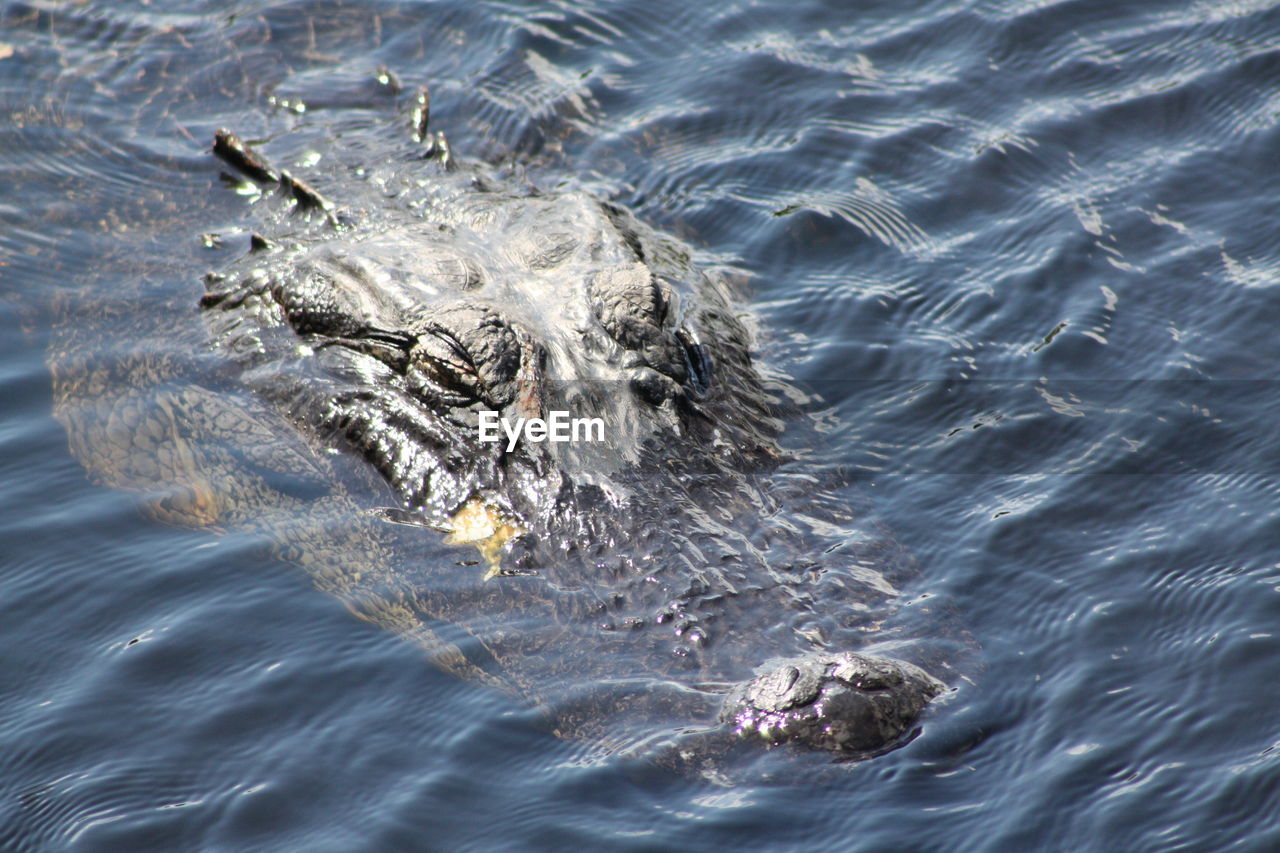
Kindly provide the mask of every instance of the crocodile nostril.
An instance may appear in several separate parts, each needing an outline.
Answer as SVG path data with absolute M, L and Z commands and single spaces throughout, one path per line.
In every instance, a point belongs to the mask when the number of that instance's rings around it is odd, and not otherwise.
M 679 387 L 672 379 L 649 367 L 642 367 L 635 370 L 631 377 L 630 384 L 631 389 L 642 399 L 655 406 L 660 406 L 678 393 Z

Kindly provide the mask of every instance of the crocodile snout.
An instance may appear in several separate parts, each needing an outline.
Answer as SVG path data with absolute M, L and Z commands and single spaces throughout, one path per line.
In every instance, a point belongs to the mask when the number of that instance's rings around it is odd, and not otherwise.
M 820 749 L 846 754 L 878 751 L 890 747 L 912 729 L 923 707 L 945 688 L 942 683 L 910 663 L 847 652 L 817 655 L 784 661 L 733 689 L 727 699 L 720 717 L 742 735 L 758 735 L 773 743 L 796 742 Z

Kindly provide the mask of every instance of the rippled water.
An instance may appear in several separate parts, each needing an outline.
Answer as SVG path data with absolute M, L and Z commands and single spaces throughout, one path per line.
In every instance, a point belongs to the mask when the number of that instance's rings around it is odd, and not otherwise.
M 1280 641 L 1278 359 L 1280 8 L 1263 0 L 1192 2 L 672 3 L 668 2 L 98 3 L 0 3 L 0 691 L 0 848 L 18 850 L 235 850 L 614 849 L 1265 850 L 1280 848 Z M 62 341 L 77 298 L 136 268 L 140 312 L 191 311 L 209 258 L 198 236 L 231 220 L 240 201 L 221 187 L 206 145 L 219 124 L 260 136 L 295 123 L 359 141 L 388 115 L 373 76 L 383 64 L 409 83 L 431 83 L 435 118 L 461 155 L 517 162 L 544 187 L 572 180 L 696 244 L 704 260 L 740 269 L 760 338 L 761 361 L 793 375 L 829 404 L 815 472 L 852 472 L 856 490 L 919 564 L 912 594 L 932 596 L 978 660 L 906 748 L 811 779 L 727 786 L 593 753 L 579 742 L 554 739 L 514 700 L 436 672 L 412 646 L 357 620 L 245 541 L 148 521 L 130 496 L 89 483 L 51 412 L 49 341 Z

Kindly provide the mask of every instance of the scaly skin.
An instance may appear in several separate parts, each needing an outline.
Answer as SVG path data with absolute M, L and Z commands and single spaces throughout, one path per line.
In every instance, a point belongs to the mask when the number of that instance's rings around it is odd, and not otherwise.
M 427 151 L 407 149 L 355 177 L 341 162 L 303 178 L 271 165 L 232 134 L 220 131 L 213 150 L 240 178 L 258 187 L 252 236 L 242 257 L 208 277 L 202 323 L 191 305 L 128 307 L 116 299 L 86 300 L 62 314 L 51 345 L 56 415 L 67 429 L 73 453 L 102 484 L 140 493 L 157 519 L 186 526 L 254 531 L 357 614 L 418 643 L 446 670 L 526 698 L 543 708 L 554 731 L 629 750 L 678 724 L 708 748 L 730 732 L 798 743 L 851 756 L 874 754 L 901 742 L 942 685 L 909 663 L 824 649 L 861 647 L 897 591 L 873 571 L 840 565 L 841 542 L 814 540 L 780 511 L 784 499 L 804 506 L 804 520 L 843 516 L 805 481 L 784 489 L 769 479 L 785 458 L 777 443 L 791 388 L 756 372 L 748 335 L 722 281 L 695 268 L 685 246 L 640 224 L 629 212 L 580 192 L 549 194 L 453 159 L 442 136 L 425 134 L 425 101 L 418 122 Z M 510 418 L 540 416 L 557 409 L 605 420 L 603 444 L 479 443 L 478 412 L 493 409 Z M 413 556 L 442 537 L 422 527 L 447 532 L 444 543 L 474 543 L 490 564 L 488 572 Z M 381 476 L 382 487 L 348 459 Z

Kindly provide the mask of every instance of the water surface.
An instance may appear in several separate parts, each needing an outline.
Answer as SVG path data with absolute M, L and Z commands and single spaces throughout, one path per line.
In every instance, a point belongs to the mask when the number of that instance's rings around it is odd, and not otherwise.
M 1271 2 L 722 2 L 105 2 L 0 4 L 0 673 L 0 847 L 16 850 L 304 850 L 553 849 L 1269 850 L 1280 846 L 1280 726 L 1275 679 L 1280 611 L 1277 360 L 1280 12 Z M 214 261 L 198 235 L 225 227 L 244 203 L 224 188 L 206 148 L 216 126 L 282 141 L 281 128 L 320 128 L 357 146 L 396 112 L 374 81 L 380 65 L 432 89 L 435 119 L 460 155 L 516 163 L 547 188 L 568 182 L 621 202 L 696 246 L 704 262 L 738 269 L 758 331 L 760 359 L 821 396 L 825 448 L 806 463 L 874 512 L 919 567 L 909 595 L 936 601 L 950 632 L 961 625 L 975 661 L 904 749 L 807 780 L 727 786 L 593 753 L 586 744 L 552 738 L 517 701 L 435 671 L 412 646 L 356 620 L 250 541 L 155 523 L 131 496 L 90 483 L 51 412 L 49 353 L 78 297 L 129 269 L 148 311 L 173 305 L 175 327 L 193 321 L 200 276 Z

